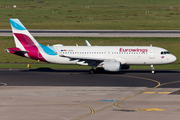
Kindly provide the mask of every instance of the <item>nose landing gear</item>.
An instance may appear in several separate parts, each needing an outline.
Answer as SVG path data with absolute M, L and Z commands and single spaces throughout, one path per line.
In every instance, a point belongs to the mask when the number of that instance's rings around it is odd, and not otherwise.
M 155 70 L 154 65 L 151 65 L 152 70 L 152 74 L 155 74 L 154 68 Z

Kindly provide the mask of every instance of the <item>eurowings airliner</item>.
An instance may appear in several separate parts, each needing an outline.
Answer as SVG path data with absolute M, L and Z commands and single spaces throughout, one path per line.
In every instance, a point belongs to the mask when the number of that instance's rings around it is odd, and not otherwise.
M 91 45 L 86 39 L 87 46 L 64 46 L 61 44 L 56 44 L 52 46 L 48 46 L 42 45 L 35 40 L 35 39 L 18 19 L 10 19 L 10 22 L 11 26 L 16 47 L 6 49 L 7 52 L 13 54 L 33 59 L 50 63 L 60 64 L 83 65 L 92 66 L 92 69 L 90 69 L 89 74 L 93 74 L 100 71 L 103 69 L 107 71 L 112 71 L 114 72 L 119 71 L 122 69 L 129 69 L 130 65 L 150 65 L 152 69 L 152 73 L 154 73 L 154 65 L 167 64 L 172 63 L 176 61 L 176 57 L 168 52 L 167 50 L 159 47 L 155 47 L 151 45 L 149 46 L 91 46 Z M 96 67 L 96 70 L 93 69 Z

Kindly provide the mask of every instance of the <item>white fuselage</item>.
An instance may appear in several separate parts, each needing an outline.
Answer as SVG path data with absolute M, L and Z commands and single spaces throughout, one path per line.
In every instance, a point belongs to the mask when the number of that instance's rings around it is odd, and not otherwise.
M 57 55 L 49 55 L 43 52 L 43 50 L 40 50 L 43 56 L 48 62 L 62 64 L 76 64 L 89 65 L 81 62 L 84 60 L 79 61 L 79 60 L 81 58 L 91 58 L 96 60 L 100 59 L 107 60 L 114 60 L 118 62 L 121 62 L 121 64 L 136 65 L 147 65 L 166 64 L 171 63 L 175 61 L 176 59 L 176 57 L 174 55 L 170 54 L 161 54 L 161 52 L 166 51 L 168 51 L 164 49 L 159 47 L 143 46 L 62 46 L 54 45 L 53 47 L 56 49 Z M 75 59 L 68 58 L 68 57 L 72 57 L 79 58 L 79 59 Z M 66 57 L 61 57 L 62 55 Z

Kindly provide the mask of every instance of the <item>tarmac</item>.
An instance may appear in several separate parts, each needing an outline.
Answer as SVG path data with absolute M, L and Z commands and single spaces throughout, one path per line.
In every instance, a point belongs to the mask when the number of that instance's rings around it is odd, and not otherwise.
M 33 119 L 38 120 L 97 120 L 147 120 L 179 120 L 180 116 L 180 70 L 156 70 L 156 74 L 151 74 L 151 70 L 129 70 L 113 73 L 109 72 L 105 72 L 98 74 L 89 74 L 87 70 L 69 70 L 41 68 L 37 69 L 0 69 L 0 112 L 1 120 L 22 120 L 20 119 L 31 120 Z

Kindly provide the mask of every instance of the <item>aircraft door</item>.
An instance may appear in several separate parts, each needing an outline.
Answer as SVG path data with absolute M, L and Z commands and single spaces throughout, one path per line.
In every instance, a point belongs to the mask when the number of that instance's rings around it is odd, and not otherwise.
M 155 52 L 154 48 L 150 48 L 149 57 L 149 59 L 155 59 Z
M 61 47 L 63 46 L 60 45 L 56 45 L 52 46 L 54 47 L 57 53 L 57 54 L 61 56 L 62 54 L 62 50 L 61 52 L 62 48 Z
M 38 58 L 43 58 L 39 50 L 38 53 Z
M 43 50 L 39 47 L 38 48 L 38 52 L 34 52 L 34 55 L 35 53 L 38 58 L 43 58 L 42 54 L 41 54 Z

